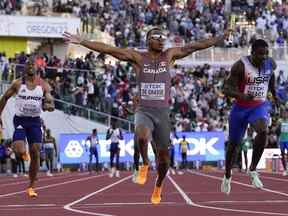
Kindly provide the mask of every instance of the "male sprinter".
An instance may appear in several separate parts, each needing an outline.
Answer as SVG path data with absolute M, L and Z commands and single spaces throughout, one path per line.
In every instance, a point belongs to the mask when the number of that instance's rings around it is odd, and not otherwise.
M 269 116 L 269 103 L 266 98 L 269 89 L 277 102 L 275 87 L 275 76 L 273 72 L 276 68 L 276 64 L 274 60 L 268 56 L 268 45 L 263 39 L 257 39 L 252 45 L 251 55 L 243 57 L 234 64 L 224 86 L 224 92 L 226 96 L 233 97 L 236 99 L 232 107 L 229 118 L 229 142 L 227 148 L 226 155 L 225 174 L 221 186 L 221 191 L 229 195 L 231 188 L 231 172 L 233 157 L 234 156 L 236 147 L 239 146 L 245 133 L 248 124 L 250 124 L 256 132 L 257 134 L 254 140 L 252 160 L 249 171 L 252 184 L 257 188 L 262 188 L 263 186 L 256 170 L 257 165 L 261 157 L 267 142 L 267 132 Z
M 136 73 L 137 81 L 137 85 L 139 89 L 139 105 L 137 108 L 135 120 L 136 124 L 136 135 L 144 165 L 140 167 L 137 182 L 140 184 L 145 184 L 148 172 L 148 141 L 152 138 L 156 144 L 157 152 L 158 165 L 157 169 L 158 175 L 151 199 L 152 204 L 159 204 L 161 200 L 162 183 L 165 177 L 169 167 L 169 152 L 168 148 L 169 144 L 170 127 L 169 110 L 170 105 L 169 100 L 170 96 L 171 80 L 174 75 L 168 70 L 175 60 L 183 58 L 191 54 L 196 51 L 205 49 L 217 44 L 229 36 L 230 31 L 226 31 L 223 35 L 217 37 L 213 37 L 203 40 L 190 43 L 182 47 L 175 47 L 164 50 L 164 44 L 167 37 L 165 33 L 159 28 L 153 28 L 147 32 L 146 37 L 148 47 L 146 52 L 140 52 L 132 49 L 115 47 L 99 42 L 89 41 L 84 39 L 78 35 L 73 35 L 66 32 L 63 35 L 66 40 L 72 43 L 79 44 L 98 52 L 111 55 L 120 60 L 130 62 L 133 66 Z
M 31 161 L 29 171 L 30 184 L 26 192 L 29 197 L 37 197 L 37 193 L 33 190 L 39 168 L 40 149 L 40 145 L 42 142 L 42 134 L 40 116 L 42 110 L 52 112 L 54 109 L 54 102 L 50 92 L 50 88 L 49 84 L 36 75 L 36 71 L 33 63 L 29 62 L 25 66 L 24 76 L 13 81 L 11 85 L 0 100 L 0 117 L 8 100 L 11 96 L 16 95 L 15 102 L 15 108 L 16 112 L 13 121 L 15 129 L 13 137 L 13 140 L 16 153 L 22 156 L 25 152 L 25 140 L 27 139 Z

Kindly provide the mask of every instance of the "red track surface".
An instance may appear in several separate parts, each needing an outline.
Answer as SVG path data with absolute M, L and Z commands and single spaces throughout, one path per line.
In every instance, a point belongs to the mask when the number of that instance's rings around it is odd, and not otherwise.
M 22 177 L 15 179 L 8 177 L 0 177 L 0 216 L 49 216 L 99 215 L 106 216 L 112 215 L 123 216 L 159 216 L 163 215 L 168 216 L 188 216 L 192 215 L 201 216 L 213 216 L 274 215 L 288 216 L 288 179 L 279 175 L 274 175 L 263 173 L 261 175 L 265 188 L 262 190 L 258 190 L 252 187 L 249 182 L 249 178 L 244 174 L 234 173 L 233 177 L 232 190 L 230 196 L 220 193 L 220 185 L 223 172 L 206 173 L 193 171 L 189 171 L 182 175 L 172 175 L 166 179 L 163 191 L 162 203 L 157 206 L 153 206 L 149 202 L 155 179 L 155 173 L 151 172 L 147 183 L 142 187 L 131 182 L 130 173 L 122 173 L 121 178 L 109 178 L 107 174 L 91 175 L 84 173 L 60 174 L 53 177 L 40 176 L 36 189 L 40 196 L 36 199 L 29 199 L 24 192 L 28 182 L 27 178 Z

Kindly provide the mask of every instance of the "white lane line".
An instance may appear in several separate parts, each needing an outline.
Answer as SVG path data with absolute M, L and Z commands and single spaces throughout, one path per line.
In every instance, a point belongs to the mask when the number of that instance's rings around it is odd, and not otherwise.
M 188 170 L 188 172 L 195 175 L 202 176 L 210 178 L 215 179 L 222 181 L 222 178 L 212 175 L 204 174 L 205 173 L 196 172 Z M 288 194 L 280 191 L 273 190 L 266 188 L 261 188 L 263 189 L 258 189 L 256 190 L 260 190 L 272 193 L 277 194 L 288 197 Z M 247 187 L 253 188 L 256 189 L 253 185 L 246 184 L 238 181 L 232 180 L 231 183 L 232 183 L 240 185 Z
M 277 181 L 288 182 L 288 179 L 284 177 L 282 178 L 280 177 L 282 176 L 277 174 L 276 176 L 280 176 L 278 177 L 266 176 L 266 174 L 271 174 L 271 173 L 263 171 L 259 171 L 260 175 L 261 178 L 266 179 L 276 180 Z M 242 173 L 235 173 L 235 176 L 248 176 L 248 174 Z M 224 176 L 224 172 L 223 171 L 215 170 L 215 172 L 220 173 L 222 173 Z
M 110 214 L 105 214 L 94 212 L 85 211 L 72 208 L 71 206 L 76 205 L 76 204 L 81 202 L 95 195 L 111 188 L 131 178 L 133 176 L 131 175 L 126 177 L 100 189 L 85 196 L 79 199 L 65 205 L 64 208 L 65 209 L 69 211 L 75 212 L 78 213 L 91 215 L 100 216 L 115 216 Z
M 44 182 L 53 180 L 57 180 L 70 177 L 73 177 L 73 175 L 69 175 L 65 174 L 66 175 L 58 175 L 51 177 L 46 177 L 44 178 L 40 177 L 38 181 L 39 182 Z M 27 180 L 21 181 L 10 183 L 4 184 L 0 184 L 0 187 L 8 186 L 17 185 L 29 183 L 28 177 L 27 176 Z
M 77 207 L 80 206 L 101 206 L 99 207 L 104 206 L 118 206 L 133 205 L 133 206 L 136 205 L 151 205 L 151 203 L 149 202 L 131 202 L 129 203 L 107 203 L 91 204 L 83 204 L 77 205 Z M 161 202 L 162 205 L 172 205 L 179 204 L 181 203 L 173 202 Z
M 20 207 L 53 207 L 57 205 L 55 204 L 17 204 L 13 205 L 0 205 L 0 208 L 7 208 L 14 207 L 12 208 L 17 207 L 15 208 Z
M 288 182 L 288 179 L 284 179 L 280 178 L 267 176 L 263 175 L 260 174 L 260 177 L 264 179 L 268 179 L 277 181 Z M 239 175 L 244 176 L 246 175 L 239 173 Z
M 188 205 L 192 205 L 192 207 L 194 203 L 192 201 L 189 197 L 181 188 L 168 174 L 168 177 L 171 182 L 183 198 Z
M 288 182 L 288 179 L 284 179 L 273 177 L 260 175 L 261 178 L 273 180 L 285 182 Z
M 216 210 L 232 212 L 248 213 L 253 214 L 269 215 L 288 216 L 288 214 L 282 213 L 269 212 L 261 211 L 256 211 L 244 210 L 229 208 L 216 207 L 212 206 L 198 204 L 192 201 L 189 197 L 181 188 L 171 177 L 172 176 L 168 176 L 169 179 L 174 186 L 181 195 L 188 205 L 192 205 L 191 206 L 200 208 Z M 207 177 L 209 177 L 208 175 Z
M 59 183 L 52 184 L 40 187 L 36 187 L 35 190 L 41 190 L 45 189 L 59 186 L 68 184 L 78 182 L 84 181 L 95 178 L 101 177 L 106 175 L 108 174 L 105 174 L 96 176 L 81 178 L 79 179 L 66 181 Z M 23 191 L 19 191 L 5 194 L 0 194 L 0 198 L 12 196 L 24 193 L 26 192 L 24 189 Z
M 231 201 L 223 200 L 224 201 L 217 200 L 219 201 L 205 201 L 200 203 L 204 203 L 219 204 L 227 204 L 225 203 L 232 204 L 241 204 L 239 203 L 244 204 L 242 203 L 247 204 L 259 204 L 268 203 L 268 204 L 272 203 L 274 204 L 279 203 L 283 204 L 281 203 L 288 203 L 288 200 L 256 200 L 258 201 L 254 200 L 249 200 L 251 201 L 243 200 L 237 200 L 239 201 L 235 200 Z
M 14 208 L 16 207 L 10 208 L 6 208 L 0 209 L 0 215 L 2 216 L 1 211 L 7 212 L 8 211 L 16 212 L 18 213 L 19 211 L 19 215 L 23 215 L 23 210 L 29 210 L 30 213 L 33 210 L 39 210 L 37 211 L 41 210 L 42 212 L 45 211 L 45 212 L 50 210 L 51 212 L 53 209 L 53 213 L 50 214 L 54 214 L 55 210 L 59 210 L 59 206 L 54 206 L 52 207 L 40 207 L 42 208 L 36 207 L 20 208 Z M 12 214 L 15 215 L 15 214 L 16 213 Z

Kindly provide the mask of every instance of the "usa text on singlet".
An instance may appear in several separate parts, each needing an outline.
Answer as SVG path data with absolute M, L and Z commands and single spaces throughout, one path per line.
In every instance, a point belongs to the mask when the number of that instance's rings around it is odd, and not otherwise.
M 171 75 L 169 71 L 169 65 L 167 61 L 166 53 L 162 52 L 159 58 L 153 61 L 149 56 L 147 52 L 142 53 L 143 60 L 143 64 L 140 72 L 137 78 L 137 82 L 139 90 L 140 97 L 139 102 L 140 107 L 164 108 L 169 107 L 169 102 L 171 82 Z
M 250 101 L 240 99 L 239 97 L 237 100 L 237 104 L 247 107 L 253 107 L 258 105 L 261 104 L 266 101 L 268 90 L 269 83 L 273 70 L 273 62 L 271 58 L 266 59 L 263 63 L 260 69 L 257 68 L 252 65 L 247 56 L 241 58 L 242 63 L 244 64 L 245 70 L 245 79 L 239 83 L 239 89 L 242 93 L 247 94 L 253 95 L 254 99 Z
M 35 117 L 36 117 L 40 116 L 42 108 L 42 101 L 44 94 L 42 87 L 38 84 L 33 90 L 29 90 L 26 85 L 27 84 L 21 84 L 21 86 L 16 96 L 16 101 L 15 106 L 16 112 L 16 116 Z

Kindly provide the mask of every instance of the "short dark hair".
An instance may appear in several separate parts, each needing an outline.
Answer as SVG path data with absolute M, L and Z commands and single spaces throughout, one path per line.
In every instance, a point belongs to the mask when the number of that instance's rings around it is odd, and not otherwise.
M 269 47 L 267 42 L 265 40 L 261 39 L 259 39 L 255 40 L 252 44 L 252 50 L 250 51 L 255 52 L 256 50 L 256 49 L 264 47 L 268 47 L 267 48 Z
M 157 30 L 161 31 L 163 30 L 159 27 L 153 27 L 153 28 L 149 30 L 146 34 L 146 39 L 147 41 L 149 37 L 153 31 Z

